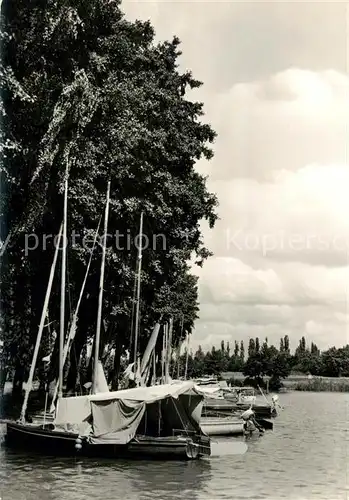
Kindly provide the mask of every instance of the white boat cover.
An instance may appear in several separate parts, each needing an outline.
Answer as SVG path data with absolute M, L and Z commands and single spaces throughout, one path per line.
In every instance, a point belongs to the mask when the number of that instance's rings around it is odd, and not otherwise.
M 153 330 L 142 358 L 140 370 L 141 372 L 141 376 L 144 377 L 144 376 L 152 354 L 155 348 L 160 328 L 160 324 L 158 323 L 157 322 Z
M 204 385 L 204 386 L 199 385 L 195 385 L 195 388 L 198 393 L 202 394 L 206 397 L 211 398 L 222 398 L 221 389 L 219 385 L 209 386 Z
M 216 385 L 217 383 L 217 378 L 215 377 L 201 377 L 203 378 L 199 378 L 195 379 L 195 382 L 199 385 L 208 385 L 206 384 L 213 385 L 211 384 Z
M 97 393 L 101 393 L 100 392 L 104 393 L 109 391 L 109 390 L 106 378 L 104 371 L 103 366 L 100 360 L 99 359 L 97 366 L 97 372 L 96 387 Z M 55 403 L 57 395 L 58 387 L 58 385 L 55 385 L 55 390 L 50 409 L 50 412 L 53 413 L 55 409 Z M 62 398 L 61 402 L 67 399 L 72 399 L 70 398 Z M 76 418 L 78 418 L 79 414 L 79 411 L 78 414 Z M 57 407 L 58 405 L 58 399 L 57 401 Z M 91 385 L 92 387 L 92 382 Z
M 88 396 L 90 401 L 104 401 L 112 399 L 125 399 L 135 401 L 140 401 L 150 403 L 160 399 L 163 399 L 170 396 L 174 398 L 178 398 L 182 394 L 193 391 L 193 395 L 197 393 L 195 385 L 192 381 L 185 381 L 185 382 L 152 386 L 148 387 L 140 387 L 110 392 L 100 393 Z
M 62 398 L 57 407 L 55 423 L 57 429 L 74 430 L 80 434 L 89 432 L 89 441 L 94 444 L 127 444 L 138 433 L 145 435 L 158 435 L 160 429 L 163 434 L 172 435 L 174 430 L 201 431 L 199 423 L 201 416 L 203 396 L 197 392 L 192 381 L 148 387 L 143 387 L 76 397 Z

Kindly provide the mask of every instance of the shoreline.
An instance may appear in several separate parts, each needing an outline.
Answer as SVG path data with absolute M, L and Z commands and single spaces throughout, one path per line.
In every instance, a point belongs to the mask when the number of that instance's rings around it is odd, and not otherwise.
M 310 378 L 307 376 L 291 376 L 284 380 L 283 385 L 286 390 L 302 391 L 311 392 L 349 392 L 349 377 L 329 377 L 313 376 Z
M 290 376 L 282 380 L 283 387 L 281 388 L 280 393 L 293 391 L 314 392 L 342 392 L 344 393 L 349 392 L 349 377 L 335 377 L 313 376 L 310 377 L 304 374 L 291 374 Z M 236 376 L 232 377 L 235 381 L 241 383 L 244 381 L 245 377 L 240 375 L 234 374 Z M 273 390 L 268 392 L 274 392 Z

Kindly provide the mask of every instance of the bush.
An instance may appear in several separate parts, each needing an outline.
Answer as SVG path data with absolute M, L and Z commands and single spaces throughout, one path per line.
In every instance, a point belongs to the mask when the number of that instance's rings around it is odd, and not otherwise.
M 244 385 L 244 381 L 240 379 L 236 379 L 233 377 L 227 381 L 229 386 L 242 387 Z
M 269 390 L 273 391 L 274 392 L 278 392 L 282 387 L 283 389 L 284 385 L 281 380 L 280 378 L 275 377 L 271 377 L 269 381 Z

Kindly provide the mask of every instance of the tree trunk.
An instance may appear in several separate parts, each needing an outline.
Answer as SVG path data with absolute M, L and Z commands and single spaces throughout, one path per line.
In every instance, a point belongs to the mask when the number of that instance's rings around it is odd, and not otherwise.
M 7 379 L 8 372 L 8 368 L 4 367 L 1 367 L 0 374 L 0 397 L 2 397 L 4 393 L 5 384 Z
M 59 354 L 59 334 L 57 334 L 51 356 L 50 365 L 48 375 L 48 380 L 49 384 L 55 380 L 58 380 L 58 370 L 59 362 L 58 358 Z
M 13 382 L 12 395 L 15 397 L 21 396 L 22 394 L 24 378 L 24 369 L 20 362 L 17 362 L 14 375 Z
M 75 390 L 76 384 L 77 383 L 78 367 L 80 356 L 86 341 L 85 335 L 80 334 L 76 336 L 71 347 L 69 358 L 68 363 L 69 361 L 69 369 L 67 377 L 67 381 L 66 388 L 67 386 L 67 391 L 71 390 Z
M 111 386 L 112 390 L 118 390 L 119 383 L 119 379 L 121 363 L 121 349 L 122 347 L 120 343 L 118 343 L 115 348 L 115 351 L 113 368 L 111 380 Z

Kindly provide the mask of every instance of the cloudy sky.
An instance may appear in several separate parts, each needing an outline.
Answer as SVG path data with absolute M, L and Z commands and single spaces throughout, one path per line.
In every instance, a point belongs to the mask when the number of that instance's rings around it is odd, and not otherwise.
M 175 33 L 182 41 L 181 68 L 192 70 L 195 77 L 205 83 L 194 97 L 205 102 L 206 118 L 218 133 L 213 161 L 199 163 L 197 169 L 209 176 L 208 188 L 218 194 L 220 220 L 213 231 L 204 230 L 207 244 L 216 254 L 199 270 L 201 311 L 192 340 L 192 347 L 218 345 L 221 339 L 231 342 L 258 336 L 277 343 L 281 335 L 288 334 L 294 347 L 302 335 L 322 348 L 349 343 L 347 290 L 349 285 L 349 171 L 346 147 L 349 121 L 348 39 L 346 29 L 348 18 L 345 3 L 292 2 L 176 1 L 126 1 L 122 7 L 129 19 L 150 19 L 160 40 L 171 38 Z

